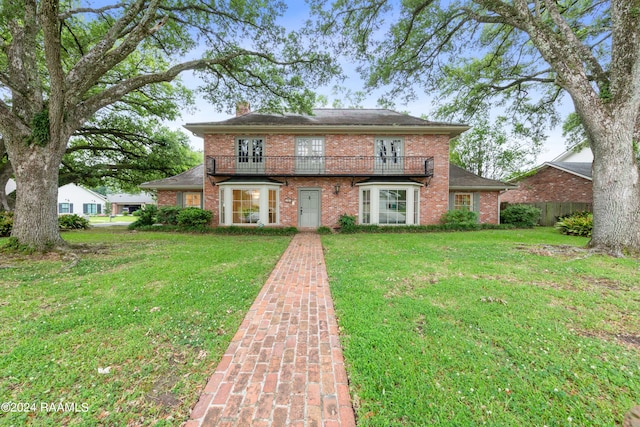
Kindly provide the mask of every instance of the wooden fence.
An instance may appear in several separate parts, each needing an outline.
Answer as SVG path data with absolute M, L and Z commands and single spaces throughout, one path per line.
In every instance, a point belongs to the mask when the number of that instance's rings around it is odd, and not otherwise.
M 539 224 L 543 226 L 553 226 L 557 221 L 558 217 L 568 215 L 575 212 L 584 211 L 592 212 L 592 203 L 555 202 L 541 202 L 539 203 L 520 203 L 523 204 L 530 205 L 538 208 L 542 211 L 539 220 Z M 504 201 L 501 205 L 501 209 L 503 209 L 509 204 Z

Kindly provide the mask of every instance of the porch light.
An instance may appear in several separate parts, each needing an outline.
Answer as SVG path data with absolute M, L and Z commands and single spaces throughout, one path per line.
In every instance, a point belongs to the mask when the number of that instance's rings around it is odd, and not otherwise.
M 340 183 L 336 183 L 334 186 L 334 194 L 337 195 L 338 195 L 340 191 L 341 185 Z

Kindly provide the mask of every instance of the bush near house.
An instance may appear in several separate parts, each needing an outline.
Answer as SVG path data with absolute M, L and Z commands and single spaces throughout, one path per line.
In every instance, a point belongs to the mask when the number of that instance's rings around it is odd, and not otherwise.
M 514 204 L 508 206 L 500 212 L 500 220 L 502 224 L 511 224 L 519 228 L 532 228 L 536 226 L 541 213 L 540 209 L 533 206 L 522 204 Z
M 4 211 L 0 211 L 0 237 L 7 237 L 10 235 L 13 225 L 13 212 Z
M 176 217 L 178 225 L 184 227 L 206 227 L 210 222 L 212 218 L 212 212 L 210 211 L 195 207 L 189 207 L 183 209 L 178 213 Z
M 130 229 L 135 229 L 144 226 L 150 226 L 155 224 L 157 220 L 158 214 L 158 208 L 154 205 L 148 205 L 138 210 L 133 214 L 139 218 L 135 222 L 131 223 L 128 227 Z
M 58 222 L 60 230 L 71 230 L 88 229 L 90 225 L 89 220 L 86 219 L 76 214 L 66 214 L 58 217 Z
M 455 230 L 476 230 L 481 228 L 478 219 L 478 212 L 461 210 L 453 210 L 447 212 L 441 217 L 440 222 L 444 230 L 454 229 Z
M 183 209 L 176 206 L 167 206 L 161 208 L 158 210 L 157 219 L 158 222 L 164 225 L 178 225 L 177 217 L 178 213 Z
M 555 228 L 563 234 L 570 235 L 587 237 L 591 237 L 593 226 L 593 214 L 589 212 L 576 212 L 572 214 L 561 218 L 555 225 Z

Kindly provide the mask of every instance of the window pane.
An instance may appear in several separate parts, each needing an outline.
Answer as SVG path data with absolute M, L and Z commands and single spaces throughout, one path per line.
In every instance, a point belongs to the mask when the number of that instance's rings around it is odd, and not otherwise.
M 188 207 L 196 207 L 200 208 L 201 206 L 201 193 L 197 192 L 186 192 L 188 193 L 184 193 L 184 202 L 183 206 Z
M 406 224 L 406 220 L 407 190 L 390 190 L 386 189 L 379 191 L 379 215 L 378 222 L 381 224 Z
M 462 210 L 467 211 L 471 210 L 471 194 L 465 193 L 456 193 L 454 196 L 454 210 Z
M 362 216 L 361 220 L 362 224 L 371 224 L 371 190 L 363 190 L 362 195 Z
M 225 197 L 226 189 L 220 187 L 219 192 L 220 202 L 220 206 L 219 211 L 220 221 L 219 221 L 221 225 L 226 224 L 226 216 Z
M 233 190 L 232 211 L 232 219 L 234 224 L 253 223 L 257 223 L 260 217 L 259 213 L 260 199 L 260 189 L 247 189 L 245 190 Z
M 275 190 L 269 190 L 269 206 L 268 223 L 271 224 L 276 224 L 277 222 L 277 191 Z
M 418 225 L 419 223 L 419 209 L 420 211 L 419 194 L 420 190 L 416 188 L 415 190 L 414 188 L 414 198 L 413 202 L 414 214 L 413 224 Z

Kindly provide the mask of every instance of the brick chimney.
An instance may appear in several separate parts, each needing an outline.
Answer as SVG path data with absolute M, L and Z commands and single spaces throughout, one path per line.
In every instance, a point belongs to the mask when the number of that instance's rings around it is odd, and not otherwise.
M 241 101 L 243 102 L 238 102 L 236 105 L 236 117 L 237 117 L 250 113 L 251 111 L 249 102 Z

